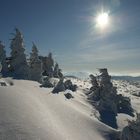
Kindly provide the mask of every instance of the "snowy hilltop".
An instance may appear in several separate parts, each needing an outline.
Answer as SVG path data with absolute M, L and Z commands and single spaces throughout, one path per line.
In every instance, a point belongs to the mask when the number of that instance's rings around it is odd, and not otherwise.
M 64 140 L 89 140 L 93 139 L 104 140 L 114 140 L 114 138 L 118 136 L 115 135 L 120 135 L 121 130 L 128 125 L 128 120 L 135 120 L 135 118 L 123 113 L 118 114 L 116 118 L 118 129 L 114 129 L 111 127 L 105 124 L 98 119 L 99 115 L 98 111 L 87 99 L 87 95 L 85 94 L 91 86 L 90 81 L 84 81 L 77 79 L 71 78 L 72 83 L 77 85 L 77 91 L 73 92 L 69 90 L 62 91 L 58 94 L 52 94 L 53 88 L 47 88 L 43 87 L 41 88 L 39 83 L 27 80 L 15 80 L 8 78 L 1 78 L 0 83 L 6 82 L 6 86 L 0 86 L 0 115 L 1 113 L 0 122 L 1 125 L 0 130 L 0 138 L 7 140 L 18 140 L 22 139 L 31 140 L 46 140 L 55 140 L 59 139 Z M 132 85 L 126 81 L 113 81 L 113 83 L 118 89 L 119 94 L 130 97 L 132 102 L 132 106 L 135 111 L 140 112 L 140 106 L 139 97 L 133 95 L 131 91 L 140 91 L 140 83 L 138 88 L 137 84 Z M 72 93 L 73 98 L 69 99 L 64 95 L 68 93 Z M 123 134 L 123 138 L 124 136 L 126 131 L 124 129 Z M 57 81 L 55 79 L 53 81 Z
M 37 47 L 34 42 L 29 58 L 26 57 L 23 35 L 17 28 L 15 32 L 10 44 L 11 52 L 9 57 L 6 56 L 5 46 L 0 41 L 0 125 L 0 139 L 3 140 L 56 140 L 95 140 L 93 139 L 102 140 L 139 140 L 140 136 L 140 82 L 131 80 L 112 80 L 107 68 L 103 68 L 99 69 L 99 73 L 95 75 L 90 74 L 88 79 L 83 80 L 84 75 L 80 72 L 80 78 L 76 78 L 75 76 L 64 76 L 60 68 L 58 63 L 54 60 L 51 52 L 45 56 L 41 56 Z
M 0 120 L 1 125 L 0 132 L 1 130 L 0 137 L 6 140 L 18 140 L 22 139 L 31 140 L 59 140 L 57 139 L 66 140 L 66 139 L 73 140 L 83 140 L 87 139 L 88 140 L 96 138 L 100 140 L 104 140 L 107 134 L 114 130 L 102 123 L 101 123 L 93 116 L 94 110 L 90 104 L 85 100 L 85 96 L 80 89 L 75 93 L 73 93 L 74 99 L 69 100 L 64 96 L 65 92 L 61 92 L 61 94 L 50 94 L 52 89 L 53 88 L 40 88 L 40 85 L 36 82 L 29 81 L 25 80 L 11 80 L 14 84 L 13 86 L 9 86 L 5 87 L 5 86 L 0 87 L 0 107 L 1 105 L 0 112 L 1 115 Z M 8 83 L 9 79 L 0 79 Z M 80 81 L 76 81 L 80 84 L 83 83 Z

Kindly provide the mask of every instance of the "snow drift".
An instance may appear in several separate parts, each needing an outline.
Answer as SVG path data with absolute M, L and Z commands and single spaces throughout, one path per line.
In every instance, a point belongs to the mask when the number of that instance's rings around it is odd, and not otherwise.
M 114 130 L 106 125 L 97 120 L 94 115 L 94 111 L 95 111 L 91 105 L 87 103 L 85 96 L 80 90 L 76 92 L 78 93 L 73 93 L 74 98 L 68 100 L 64 95 L 64 91 L 59 94 L 51 94 L 52 89 L 40 88 L 40 85 L 36 82 L 29 81 L 23 80 L 14 80 L 12 86 L 8 85 L 0 88 L 0 139 L 5 140 L 46 140 L 89 140 L 93 139 L 104 140 L 109 139 L 109 134 L 113 132 Z M 6 81 L 5 79 L 2 80 Z

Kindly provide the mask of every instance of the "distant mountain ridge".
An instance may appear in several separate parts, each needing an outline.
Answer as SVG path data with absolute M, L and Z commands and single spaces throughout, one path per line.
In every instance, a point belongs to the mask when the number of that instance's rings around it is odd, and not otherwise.
M 134 76 L 112 76 L 112 79 L 115 80 L 122 80 L 135 81 L 140 81 L 140 76 L 132 77 Z
M 78 78 L 83 79 L 87 79 L 91 73 L 89 72 L 67 72 L 63 74 L 67 77 Z M 116 76 L 111 75 L 113 80 L 126 80 L 130 81 L 128 80 L 133 81 L 140 81 L 140 76 L 118 76 L 120 75 Z
M 86 72 L 67 72 L 63 74 L 65 75 L 63 76 L 74 78 L 83 79 L 87 79 L 88 78 L 90 73 Z

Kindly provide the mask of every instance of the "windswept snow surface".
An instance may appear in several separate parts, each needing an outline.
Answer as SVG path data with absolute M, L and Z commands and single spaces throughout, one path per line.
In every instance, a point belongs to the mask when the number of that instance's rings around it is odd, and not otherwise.
M 136 95 L 140 94 L 140 81 L 134 81 L 118 80 L 113 80 L 114 87 L 115 85 L 117 88 L 118 94 L 121 94 L 130 98 L 131 99 L 131 103 L 133 108 L 135 111 L 135 112 L 140 113 L 140 97 L 133 95 L 136 94 Z
M 107 135 L 114 131 L 113 129 L 102 123 L 94 116 L 95 109 L 86 101 L 85 95 L 80 88 L 77 92 L 73 93 L 74 98 L 69 100 L 65 98 L 64 93 L 56 94 L 51 93 L 52 89 L 44 88 L 39 88 L 39 83 L 31 81 L 21 80 L 13 80 L 13 86 L 11 86 L 8 83 L 7 86 L 0 86 L 0 140 L 105 140 L 109 139 Z M 4 79 L 0 79 L 4 81 L 9 81 Z M 85 86 L 85 84 L 81 83 L 82 84 Z M 77 82 L 79 81 L 74 81 Z M 80 81 L 79 84 L 80 85 Z
M 117 90 L 118 94 L 122 94 L 122 95 L 130 98 L 131 99 L 131 103 L 132 107 L 134 110 L 134 114 L 139 113 L 140 113 L 140 97 L 135 96 L 132 94 L 138 94 L 140 91 L 140 81 L 135 81 L 119 80 L 113 80 L 113 85 L 117 87 Z M 128 125 L 128 120 L 132 120 L 134 119 L 135 121 L 136 117 L 136 114 L 135 117 L 132 117 L 128 115 L 121 113 L 119 115 L 118 113 L 117 119 L 118 129 L 121 130 L 127 125 Z
M 52 88 L 40 88 L 40 84 L 36 82 L 24 80 L 15 80 L 7 78 L 9 79 L 0 79 L 1 83 L 5 82 L 7 86 L 0 86 L 0 140 L 110 140 L 109 135 L 110 137 L 112 133 L 117 132 L 127 125 L 127 119 L 136 119 L 124 114 L 118 114 L 117 118 L 118 130 L 115 130 L 99 121 L 97 118 L 98 114 L 94 107 L 90 105 L 87 101 L 85 93 L 92 85 L 88 81 L 84 81 L 77 79 L 71 79 L 73 83 L 78 85 L 78 91 L 70 93 L 75 97 L 69 100 L 64 96 L 65 92 L 62 92 L 58 94 L 51 94 Z M 113 84 L 117 87 L 118 94 L 122 94 L 131 98 L 133 108 L 136 112 L 140 112 L 140 97 L 134 96 L 133 93 L 140 93 L 140 82 L 136 82 L 138 83 L 127 81 L 113 80 Z

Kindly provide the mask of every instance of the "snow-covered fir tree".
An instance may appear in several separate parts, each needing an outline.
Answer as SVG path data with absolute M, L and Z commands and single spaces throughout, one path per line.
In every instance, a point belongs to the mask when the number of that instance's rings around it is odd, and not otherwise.
M 30 53 L 30 65 L 29 63 L 30 67 L 29 65 L 30 69 L 30 78 L 31 80 L 40 81 L 41 80 L 42 72 L 42 67 L 41 60 L 39 58 L 38 54 L 38 50 L 35 44 L 33 43 L 32 49 L 32 53 Z
M 3 76 L 7 76 L 8 72 L 8 67 L 6 61 L 6 51 L 4 50 L 5 46 L 3 45 L 1 41 L 0 42 L 0 60 L 2 67 L 2 71 L 1 72 Z
M 72 83 L 72 81 L 70 80 L 66 80 L 64 83 L 65 89 L 71 90 L 71 91 L 75 92 L 77 89 L 77 85 Z
M 51 78 L 46 76 L 47 77 L 42 77 L 43 79 L 42 78 L 42 83 L 41 87 L 45 87 L 50 88 L 54 87 L 54 86 L 50 80 L 51 80 Z
M 90 88 L 90 91 L 86 94 L 89 95 L 89 98 L 92 98 L 93 95 L 94 99 L 97 98 L 96 100 L 98 99 L 98 96 L 95 95 L 98 95 L 99 92 L 99 86 L 96 77 L 94 75 L 91 74 L 89 76 L 91 80 L 90 81 L 92 85 L 92 87 Z M 94 93 L 93 92 L 94 92 Z M 93 93 L 93 94 L 92 94 Z
M 51 78 L 52 76 L 53 78 L 53 71 L 54 65 L 54 61 L 52 57 L 52 53 L 49 53 L 48 56 L 45 57 L 41 56 L 40 57 L 40 58 L 42 62 L 43 76 L 47 76 Z
M 2 77 L 1 74 L 2 68 L 1 61 L 0 63 L 0 78 Z
M 63 76 L 62 69 L 59 69 L 58 72 L 59 78 L 63 78 Z
M 54 77 L 57 78 L 62 78 L 63 76 L 63 75 L 60 68 L 59 67 L 58 63 L 55 63 L 53 74 Z
M 58 78 L 62 78 L 63 76 L 62 71 L 59 67 L 58 63 L 55 63 L 55 66 L 54 64 L 54 60 L 52 56 L 52 55 L 51 51 L 48 55 L 49 56 L 43 57 L 45 56 L 39 56 L 39 58 L 42 62 L 42 64 L 43 76 L 47 76 L 51 78 L 53 77 Z
M 53 93 L 58 93 L 64 91 L 65 91 L 64 78 L 60 78 L 59 82 L 57 84 L 54 88 L 52 92 Z
M 90 101 L 94 101 L 95 103 L 95 105 L 99 112 L 101 116 L 101 120 L 105 123 L 115 128 L 117 128 L 116 119 L 117 113 L 125 113 L 133 116 L 133 108 L 132 110 L 130 99 L 127 97 L 122 96 L 121 93 L 119 96 L 117 93 L 117 88 L 113 86 L 112 82 L 111 81 L 111 77 L 108 73 L 107 69 L 105 68 L 103 69 L 99 69 L 100 74 L 99 75 L 97 78 L 92 75 L 90 75 L 92 86 L 88 94 L 88 99 L 90 99 Z
M 52 77 L 53 77 L 53 73 L 54 61 L 52 57 L 52 53 L 49 53 L 48 56 L 46 68 L 47 74 L 47 76 Z
M 53 75 L 55 78 L 59 78 L 59 66 L 57 62 L 54 67 L 54 70 Z
M 21 79 L 28 79 L 29 77 L 29 70 L 26 59 L 26 56 L 24 52 L 25 52 L 23 37 L 23 36 L 20 31 L 16 28 L 15 30 L 15 34 L 13 40 L 12 38 L 10 49 L 11 47 L 11 57 L 10 68 L 12 72 L 13 77 Z

